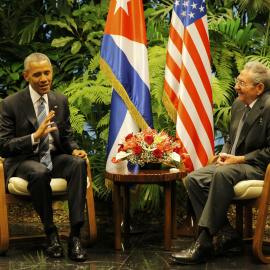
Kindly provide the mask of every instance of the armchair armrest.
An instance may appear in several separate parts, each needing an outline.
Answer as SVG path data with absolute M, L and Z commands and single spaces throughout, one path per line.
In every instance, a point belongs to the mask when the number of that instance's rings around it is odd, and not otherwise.
M 207 165 L 209 165 L 216 162 L 218 158 L 218 155 L 215 155 L 211 157 L 208 159 Z

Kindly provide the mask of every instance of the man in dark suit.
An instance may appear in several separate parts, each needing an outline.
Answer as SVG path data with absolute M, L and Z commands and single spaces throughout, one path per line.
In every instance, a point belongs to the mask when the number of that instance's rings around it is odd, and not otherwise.
M 233 187 L 240 181 L 252 179 L 259 179 L 263 180 L 266 168 L 270 161 L 270 69 L 263 65 L 257 62 L 251 62 L 246 64 L 244 68 L 236 80 L 235 90 L 238 92 L 238 98 L 233 102 L 231 113 L 231 121 L 229 138 L 225 144 L 220 154 L 216 163 L 197 170 L 191 173 L 187 176 L 185 181 L 189 196 L 201 229 L 201 233 L 196 242 L 192 244 L 190 248 L 172 254 L 172 257 L 178 262 L 182 264 L 193 264 L 212 259 L 215 255 L 219 255 L 236 249 L 241 244 L 241 237 L 234 229 L 231 225 L 226 215 L 234 195 L 234 191 Z M 220 229 L 222 233 L 214 247 L 213 243 L 213 236 L 217 235 Z
M 15 176 L 23 178 L 29 182 L 27 187 L 36 210 L 42 221 L 46 235 L 46 252 L 51 257 L 62 257 L 63 253 L 56 227 L 53 221 L 52 198 L 52 191 L 50 185 L 51 178 L 63 178 L 67 180 L 67 191 L 71 229 L 68 246 L 68 256 L 74 260 L 86 260 L 87 255 L 81 244 L 80 230 L 84 222 L 84 212 L 87 183 L 87 156 L 84 150 L 80 150 L 73 138 L 68 101 L 66 96 L 50 91 L 53 74 L 53 70 L 50 60 L 46 55 L 39 53 L 34 53 L 25 58 L 23 76 L 29 84 L 26 88 L 4 99 L 0 104 L 0 156 L 5 158 L 4 167 L 6 182 L 6 187 L 11 176 Z

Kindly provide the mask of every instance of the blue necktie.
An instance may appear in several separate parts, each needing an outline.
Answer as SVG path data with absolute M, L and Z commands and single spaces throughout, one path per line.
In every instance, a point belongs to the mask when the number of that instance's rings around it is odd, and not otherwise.
M 39 151 L 40 164 L 41 163 L 42 163 L 50 170 L 52 170 L 52 164 L 49 146 L 49 136 L 48 134 L 40 138 Z M 47 114 L 46 113 L 44 102 L 44 98 L 42 97 L 40 97 L 39 102 L 40 100 L 40 104 L 38 108 L 38 116 L 37 121 L 38 119 L 38 126 L 39 124 L 39 127 L 46 117 Z

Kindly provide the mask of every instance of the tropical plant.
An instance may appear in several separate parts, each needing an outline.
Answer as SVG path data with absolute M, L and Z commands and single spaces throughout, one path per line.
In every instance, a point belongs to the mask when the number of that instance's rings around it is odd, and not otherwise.
M 68 96 L 70 104 L 72 126 L 75 132 L 75 136 L 81 147 L 88 152 L 91 164 L 93 180 L 98 189 L 95 195 L 108 199 L 111 191 L 105 187 L 105 169 L 110 111 L 111 87 L 109 80 L 99 69 L 99 54 L 104 26 L 109 4 L 109 0 L 89 2 L 89 0 L 2 0 L 0 4 L 0 84 L 1 90 L 0 99 L 19 90 L 24 86 L 25 82 L 21 74 L 23 70 L 23 61 L 26 56 L 35 51 L 39 51 L 48 55 L 52 61 L 54 69 L 54 76 L 53 85 L 56 90 Z M 233 79 L 237 77 L 246 61 L 259 61 L 270 67 L 270 39 L 269 35 L 270 23 L 269 0 L 207 0 L 207 5 L 212 72 L 213 99 L 215 131 L 221 133 L 221 137 L 226 137 L 229 129 L 231 105 L 236 96 Z M 162 98 L 167 45 L 173 1 L 169 0 L 161 1 L 153 0 L 149 1 L 145 0 L 145 15 L 147 19 L 147 33 L 149 64 L 150 86 L 154 126 L 159 131 L 166 130 L 170 136 L 175 136 L 175 126 L 163 106 Z M 159 209 L 162 190 L 159 186 L 144 186 L 136 205 L 137 208 Z
M 108 135 L 109 115 L 109 107 L 111 100 L 111 86 L 109 81 L 103 72 L 98 72 L 100 54 L 98 53 L 91 61 L 84 76 L 74 81 L 69 85 L 63 85 L 55 90 L 68 96 L 69 102 L 76 115 L 71 110 L 71 121 L 73 130 L 77 131 L 76 138 L 81 147 L 88 153 L 93 175 L 93 182 L 99 191 L 99 193 L 95 195 L 107 198 L 110 192 L 105 186 L 105 178 L 106 156 Z

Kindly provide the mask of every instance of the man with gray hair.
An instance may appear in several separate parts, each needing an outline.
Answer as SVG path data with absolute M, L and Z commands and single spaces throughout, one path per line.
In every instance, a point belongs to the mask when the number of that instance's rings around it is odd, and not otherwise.
M 52 199 L 52 192 L 50 184 L 52 178 L 63 178 L 67 180 L 67 191 L 71 229 L 68 246 L 68 255 L 70 259 L 83 261 L 88 256 L 81 244 L 80 230 L 84 222 L 84 212 L 87 183 L 87 154 L 79 148 L 73 137 L 70 121 L 70 114 L 67 96 L 51 91 L 53 72 L 50 60 L 46 55 L 39 53 L 33 53 L 26 58 L 24 63 L 25 69 L 23 76 L 29 84 L 26 88 L 4 99 L 0 104 L 0 156 L 5 158 L 4 167 L 6 187 L 11 176 L 20 177 L 28 181 L 28 188 L 33 204 L 43 223 L 47 242 L 46 252 L 51 257 L 57 258 L 63 256 L 63 250 L 60 244 L 58 233 L 53 220 Z
M 239 250 L 241 243 L 241 237 L 230 224 L 226 214 L 234 197 L 234 186 L 240 181 L 252 179 L 259 179 L 263 180 L 267 166 L 270 161 L 270 69 L 258 62 L 249 62 L 244 67 L 237 79 L 235 81 L 235 89 L 238 94 L 238 98 L 234 101 L 231 111 L 231 121 L 229 137 L 220 153 L 216 163 L 197 170 L 189 174 L 186 178 L 185 182 L 191 202 L 200 226 L 201 232 L 198 239 L 192 244 L 190 248 L 172 254 L 173 259 L 182 264 L 195 264 L 212 259 L 214 256 L 223 255 L 231 251 Z M 221 230 L 221 235 L 218 239 L 216 245 L 213 245 L 213 237 Z

